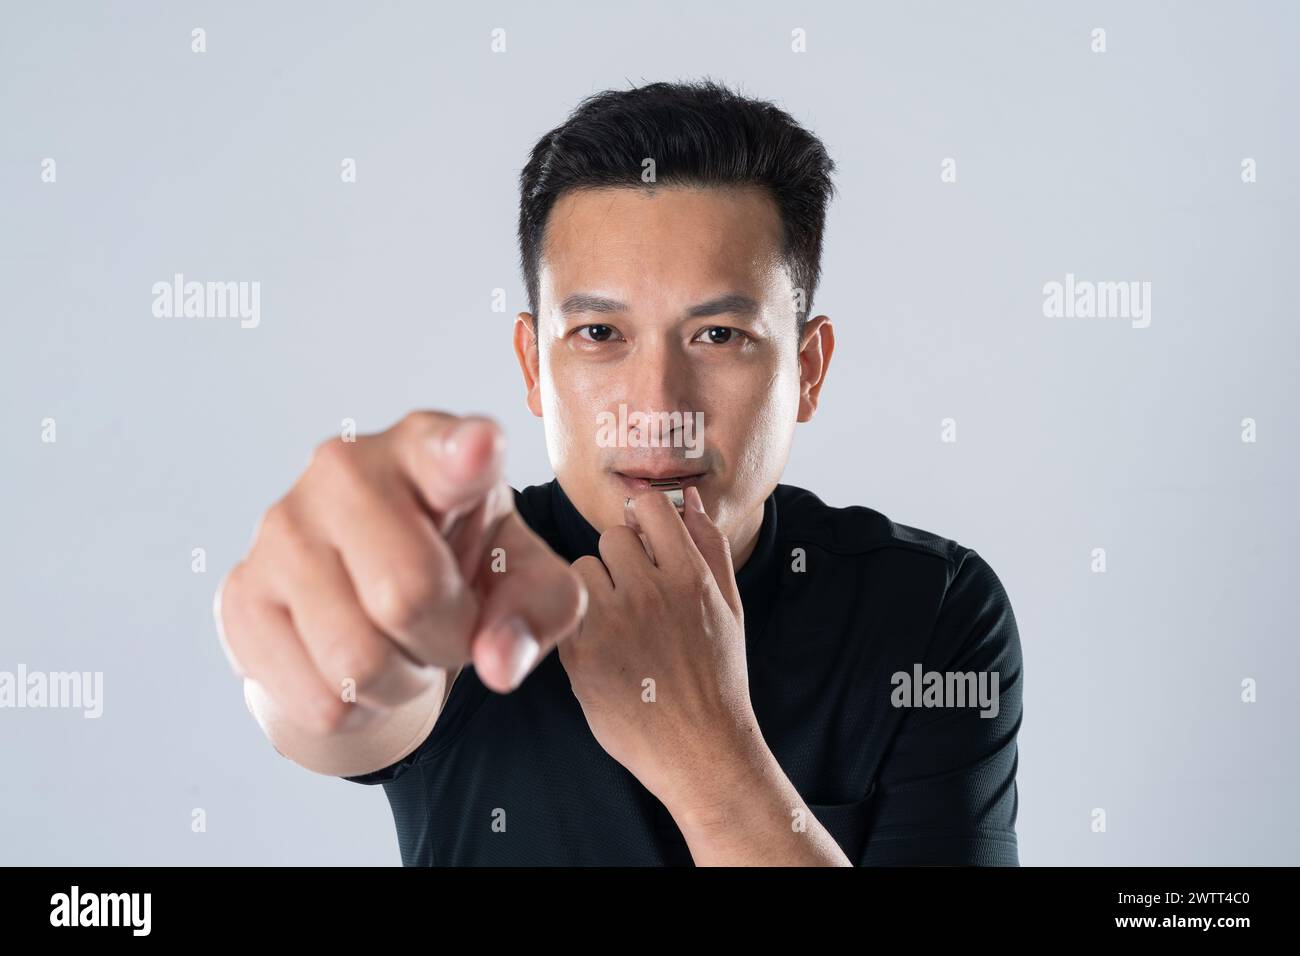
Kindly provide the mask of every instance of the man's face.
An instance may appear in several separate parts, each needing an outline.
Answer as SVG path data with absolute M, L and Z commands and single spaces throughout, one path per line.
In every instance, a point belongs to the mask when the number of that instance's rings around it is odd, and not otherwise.
M 550 211 L 541 266 L 536 339 L 529 313 L 519 315 L 514 341 L 528 387 L 528 407 L 543 418 L 552 468 L 575 506 L 599 532 L 622 522 L 624 501 L 652 479 L 672 476 L 697 486 L 707 511 L 731 538 L 757 530 L 762 504 L 784 471 L 796 422 L 811 418 L 824 366 L 820 349 L 812 376 L 796 339 L 795 289 L 780 257 L 781 223 L 776 205 L 765 190 L 669 188 L 584 190 L 563 194 Z M 829 330 L 817 336 L 825 317 L 817 317 L 804 334 L 825 345 Z

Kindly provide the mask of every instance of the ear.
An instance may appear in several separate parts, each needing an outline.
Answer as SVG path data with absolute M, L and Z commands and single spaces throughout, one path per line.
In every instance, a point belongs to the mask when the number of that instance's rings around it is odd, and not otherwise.
M 531 412 L 538 417 L 542 417 L 542 410 L 539 386 L 540 381 L 538 344 L 533 324 L 534 320 L 530 312 L 522 312 L 517 315 L 513 338 L 514 350 L 522 372 L 526 388 L 526 403 Z
M 833 327 L 827 315 L 820 315 L 809 321 L 805 328 L 799 355 L 800 377 L 800 398 L 797 422 L 806 422 L 812 419 L 818 404 L 819 395 L 826 378 L 835 344 Z

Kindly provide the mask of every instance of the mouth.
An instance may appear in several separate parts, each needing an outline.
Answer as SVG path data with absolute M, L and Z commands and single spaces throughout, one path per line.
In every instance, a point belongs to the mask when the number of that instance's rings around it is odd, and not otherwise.
M 680 490 L 690 485 L 698 485 L 707 477 L 706 473 L 679 473 L 663 472 L 653 473 L 649 471 L 623 472 L 614 471 L 614 475 L 628 492 L 637 492 L 647 490 L 655 490 L 666 491 L 675 489 Z

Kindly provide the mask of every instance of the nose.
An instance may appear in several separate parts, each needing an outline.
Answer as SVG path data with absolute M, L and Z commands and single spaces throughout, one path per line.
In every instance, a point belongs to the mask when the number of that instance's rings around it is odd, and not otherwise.
M 642 339 L 627 365 L 627 396 L 624 400 L 630 410 L 654 413 L 680 412 L 682 416 L 694 411 L 695 374 L 681 345 L 660 337 L 650 340 Z M 675 436 L 663 433 L 659 439 L 666 444 Z M 673 431 L 680 428 L 674 419 Z

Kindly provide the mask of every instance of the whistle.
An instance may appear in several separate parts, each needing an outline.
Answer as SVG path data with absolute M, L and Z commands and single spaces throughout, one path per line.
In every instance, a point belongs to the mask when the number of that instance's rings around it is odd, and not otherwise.
M 652 480 L 649 484 L 651 488 L 662 492 L 672 502 L 676 509 L 680 511 L 684 510 L 684 491 L 678 479 L 666 479 L 656 481 Z M 631 498 L 626 498 L 625 505 L 630 504 Z

